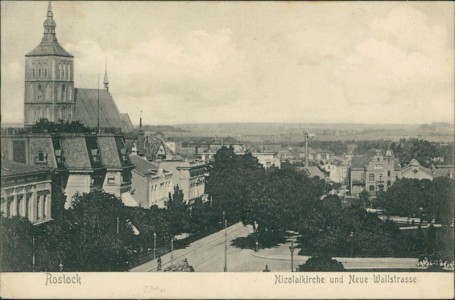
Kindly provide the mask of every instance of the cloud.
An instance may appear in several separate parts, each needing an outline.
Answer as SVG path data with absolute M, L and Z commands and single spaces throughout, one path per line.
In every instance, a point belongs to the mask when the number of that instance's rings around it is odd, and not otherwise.
M 83 41 L 64 45 L 75 57 L 76 87 L 96 87 L 97 73 L 104 71 L 104 59 L 107 58 L 111 91 L 117 99 L 120 108 L 126 109 L 134 115 L 140 113 L 132 111 L 131 101 L 136 101 L 135 107 L 152 103 L 155 117 L 164 120 L 168 110 L 183 111 L 201 105 L 208 107 L 228 104 L 239 100 L 237 91 L 245 88 L 248 83 L 249 65 L 243 52 L 239 51 L 231 38 L 233 32 L 229 29 L 223 28 L 211 34 L 203 30 L 192 31 L 188 32 L 180 43 L 175 43 L 161 37 L 156 37 L 131 46 L 127 51 L 113 49 L 106 52 L 94 41 Z M 156 106 L 162 106 L 162 116 L 156 116 Z M 169 102 L 163 105 L 163 101 Z

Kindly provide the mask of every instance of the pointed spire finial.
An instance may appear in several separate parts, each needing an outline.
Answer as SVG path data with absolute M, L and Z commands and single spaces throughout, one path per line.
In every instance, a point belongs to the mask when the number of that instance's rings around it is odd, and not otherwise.
M 47 39 L 54 39 L 55 33 L 56 23 L 53 18 L 53 14 L 51 5 L 51 1 L 49 1 L 48 5 L 47 18 L 44 22 L 43 27 L 44 25 L 44 29 L 45 37 L 48 36 Z
M 49 0 L 48 5 L 47 17 L 48 17 L 52 18 L 53 16 L 52 8 L 51 3 L 51 1 Z
M 105 65 L 105 69 L 104 82 L 104 86 L 107 91 L 109 91 L 109 83 L 107 69 L 107 60 L 106 58 Z

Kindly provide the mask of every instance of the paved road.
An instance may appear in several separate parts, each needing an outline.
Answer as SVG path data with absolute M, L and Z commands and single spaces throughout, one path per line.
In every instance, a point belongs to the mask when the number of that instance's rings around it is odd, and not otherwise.
M 253 231 L 251 226 L 244 226 L 240 223 L 228 227 L 227 232 L 228 247 L 227 252 L 227 266 L 229 272 L 261 272 L 267 264 L 271 271 L 291 271 L 291 257 L 289 249 L 291 240 L 284 244 L 279 245 L 273 248 L 265 249 L 260 249 L 258 253 L 250 249 L 241 249 L 231 245 L 232 240 L 241 237 L 245 237 L 252 233 Z M 187 248 L 174 251 L 173 256 L 174 260 L 174 264 L 186 258 L 189 264 L 193 266 L 196 272 L 222 272 L 224 268 L 224 230 L 223 230 L 191 243 Z M 343 263 L 346 269 L 371 268 L 415 268 L 418 261 L 416 258 L 347 258 L 334 258 Z M 153 272 L 157 270 L 157 265 L 156 261 L 150 261 L 129 271 L 136 272 Z M 296 248 L 294 258 L 294 268 L 306 261 L 310 257 L 297 255 L 300 249 Z M 162 268 L 170 267 L 171 253 L 162 256 Z

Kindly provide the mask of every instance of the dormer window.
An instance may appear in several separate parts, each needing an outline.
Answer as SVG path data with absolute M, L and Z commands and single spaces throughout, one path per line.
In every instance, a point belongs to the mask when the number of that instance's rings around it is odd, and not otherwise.
M 47 153 L 43 150 L 39 150 L 35 155 L 35 164 L 47 164 Z
M 95 163 L 99 162 L 99 158 L 98 156 L 99 154 L 99 150 L 97 149 L 91 149 L 91 153 L 93 158 L 93 160 Z

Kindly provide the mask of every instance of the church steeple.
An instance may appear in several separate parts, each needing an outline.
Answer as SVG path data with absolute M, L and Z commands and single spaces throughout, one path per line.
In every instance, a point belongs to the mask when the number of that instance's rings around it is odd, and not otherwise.
M 44 35 L 43 39 L 47 38 L 48 39 L 56 38 L 55 37 L 55 33 L 56 23 L 54 19 L 53 18 L 53 14 L 52 10 L 51 1 L 49 1 L 47 13 L 47 18 L 44 22 L 43 27 L 44 25 Z
M 109 83 L 107 69 L 107 60 L 106 60 L 105 64 L 105 68 L 104 83 L 103 81 L 105 89 L 108 91 L 109 91 Z

